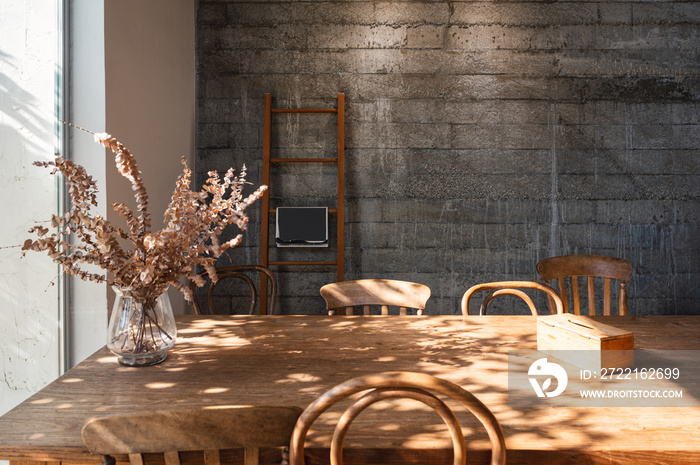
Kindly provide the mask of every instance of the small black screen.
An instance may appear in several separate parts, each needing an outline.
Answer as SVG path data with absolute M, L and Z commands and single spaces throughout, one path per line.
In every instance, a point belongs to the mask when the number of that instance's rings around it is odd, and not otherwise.
M 323 207 L 281 207 L 277 209 L 277 232 L 276 237 L 278 244 L 299 245 L 317 245 L 326 244 L 328 240 L 328 231 L 327 208 Z

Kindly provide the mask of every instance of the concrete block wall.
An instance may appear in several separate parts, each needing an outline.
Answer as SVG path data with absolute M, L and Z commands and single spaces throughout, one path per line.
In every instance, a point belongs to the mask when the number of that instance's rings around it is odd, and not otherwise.
M 273 93 L 275 107 L 333 107 L 338 91 L 346 95 L 346 278 L 385 277 L 421 282 L 433 289 L 427 313 L 458 314 L 461 295 L 474 283 L 498 280 L 537 280 L 536 263 L 547 256 L 580 253 L 613 255 L 632 261 L 636 271 L 628 287 L 631 314 L 700 314 L 700 46 L 700 4 L 694 2 L 620 1 L 518 2 L 506 1 L 218 1 L 199 1 L 197 20 L 198 137 L 197 160 L 198 182 L 205 180 L 207 170 L 247 165 L 252 183 L 260 184 L 264 92 Z M 328 116 L 276 116 L 272 144 L 277 156 L 333 156 L 335 121 Z M 329 166 L 281 167 L 273 173 L 273 205 L 324 205 L 333 199 L 335 169 Z M 318 287 L 335 279 L 334 270 L 321 268 L 278 270 L 281 284 L 280 309 L 285 313 L 324 313 Z M 220 264 L 259 262 L 259 205 L 243 244 Z M 505 298 L 494 311 L 524 313 L 523 305 Z M 285 256 L 325 256 L 333 251 L 285 251 Z

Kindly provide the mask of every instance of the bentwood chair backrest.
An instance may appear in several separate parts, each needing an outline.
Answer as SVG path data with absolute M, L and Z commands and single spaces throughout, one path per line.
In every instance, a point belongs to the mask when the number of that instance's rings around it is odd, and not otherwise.
M 361 412 L 374 403 L 387 399 L 402 398 L 414 399 L 432 408 L 440 415 L 447 426 L 451 436 L 454 452 L 454 465 L 464 465 L 466 461 L 466 445 L 461 425 L 452 411 L 438 395 L 449 398 L 465 406 L 484 426 L 488 434 L 492 450 L 491 465 L 505 464 L 506 456 L 505 440 L 498 421 L 489 409 L 471 393 L 452 383 L 425 373 L 399 372 L 385 372 L 352 379 L 336 386 L 321 396 L 306 408 L 297 421 L 290 443 L 290 465 L 304 465 L 304 449 L 307 432 L 317 418 L 324 412 L 337 403 L 357 393 L 368 391 L 348 407 L 338 421 L 331 441 L 330 456 L 330 465 L 342 465 L 342 455 L 345 437 L 352 422 Z
M 207 295 L 206 304 L 202 303 L 198 295 L 198 286 L 193 280 L 190 284 L 190 288 L 193 298 L 193 306 L 196 314 L 217 314 L 216 307 L 214 302 L 213 293 L 216 286 L 223 281 L 229 279 L 237 279 L 243 281 L 247 286 L 250 293 L 250 301 L 248 314 L 252 315 L 255 314 L 258 298 L 258 294 L 255 283 L 251 276 L 255 274 L 259 274 L 261 279 L 269 280 L 271 292 L 269 308 L 267 313 L 271 315 L 275 314 L 275 303 L 278 290 L 276 277 L 272 271 L 267 268 L 260 265 L 240 265 L 234 266 L 216 268 L 217 282 L 211 282 L 207 271 L 204 271 L 199 274 L 200 281 L 206 284 L 203 287 Z
M 611 280 L 619 280 L 619 315 L 628 315 L 626 281 L 630 280 L 633 270 L 633 266 L 629 261 L 614 257 L 595 255 L 568 255 L 544 259 L 537 264 L 537 269 L 543 280 L 547 282 L 557 280 L 560 295 L 565 311 L 568 311 L 567 285 L 566 281 L 570 281 L 573 308 L 573 312 L 577 315 L 581 314 L 578 277 L 586 277 L 587 298 L 589 315 L 596 315 L 595 296 L 595 281 L 601 278 L 603 282 L 603 315 L 611 315 Z
M 325 285 L 320 290 L 321 296 L 325 299 L 329 315 L 338 314 L 353 314 L 353 307 L 362 306 L 364 315 L 371 315 L 371 306 L 381 306 L 381 315 L 388 315 L 390 306 L 399 307 L 399 315 L 406 315 L 408 308 L 416 309 L 418 315 L 422 315 L 431 293 L 430 288 L 422 284 L 403 281 L 384 279 L 363 279 L 359 280 L 339 282 Z
M 296 407 L 266 406 L 247 407 L 215 407 L 204 409 L 176 409 L 98 417 L 88 420 L 82 430 L 82 438 L 87 448 L 92 452 L 103 456 L 103 465 L 115 465 L 115 457 L 128 456 L 131 465 L 144 465 L 144 454 L 161 454 L 160 459 L 154 458 L 154 462 L 176 465 L 181 465 L 180 452 L 201 451 L 204 465 L 219 465 L 227 462 L 225 450 L 244 449 L 244 465 L 258 465 L 259 449 L 265 447 L 284 447 L 288 445 L 295 424 L 302 410 Z
M 524 301 L 528 306 L 532 315 L 537 316 L 539 313 L 532 299 L 524 292 L 520 289 L 532 289 L 543 292 L 554 302 L 555 308 L 550 310 L 551 314 L 553 310 L 557 313 L 563 313 L 563 303 L 556 291 L 550 287 L 536 282 L 528 281 L 503 281 L 477 284 L 468 289 L 463 296 L 461 303 L 461 309 L 464 316 L 469 315 L 469 305 L 472 298 L 477 293 L 483 291 L 491 291 L 484 299 L 480 308 L 480 315 L 485 315 L 489 304 L 494 298 L 504 295 L 512 295 L 518 297 Z

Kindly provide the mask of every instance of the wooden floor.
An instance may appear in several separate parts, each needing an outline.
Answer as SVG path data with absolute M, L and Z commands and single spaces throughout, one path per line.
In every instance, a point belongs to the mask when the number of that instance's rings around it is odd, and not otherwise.
M 321 316 L 227 317 L 186 317 L 179 317 L 178 341 L 165 362 L 154 367 L 132 368 L 118 365 L 114 356 L 102 349 L 0 419 L 0 459 L 44 461 L 99 461 L 85 450 L 80 437 L 80 426 L 91 416 L 166 408 L 227 405 L 292 405 L 304 407 L 332 386 L 355 376 L 382 371 L 422 371 L 452 381 L 471 391 L 492 410 L 504 429 L 508 450 L 508 463 L 595 464 L 629 463 L 650 464 L 700 463 L 700 407 L 674 408 L 515 408 L 508 405 L 507 350 L 536 349 L 536 319 L 530 316 L 328 317 Z M 391 401 L 358 417 L 346 442 L 348 463 L 452 463 L 449 439 L 439 417 L 410 401 Z M 606 322 L 634 332 L 636 349 L 700 350 L 700 317 L 610 317 Z M 309 464 L 327 461 L 330 427 L 338 413 L 323 416 L 322 426 L 309 436 Z M 488 463 L 488 440 L 476 422 L 468 420 L 464 431 L 468 445 L 474 452 L 469 463 Z M 697 384 L 700 380 L 686 379 L 680 381 Z

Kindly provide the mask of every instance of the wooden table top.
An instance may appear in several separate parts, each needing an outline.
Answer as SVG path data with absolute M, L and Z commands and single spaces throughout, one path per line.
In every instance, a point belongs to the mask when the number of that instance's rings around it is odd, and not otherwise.
M 512 408 L 507 403 L 507 350 L 536 349 L 536 318 L 529 316 L 330 317 L 324 316 L 178 316 L 178 339 L 165 362 L 154 367 L 136 368 L 120 366 L 104 347 L 0 419 L 0 459 L 84 461 L 100 459 L 85 450 L 80 435 L 81 426 L 89 417 L 128 412 L 209 405 L 292 405 L 305 407 L 329 388 L 355 376 L 382 371 L 421 371 L 452 381 L 471 391 L 491 409 L 503 427 L 508 449 L 508 463 L 670 463 L 700 463 L 700 408 L 551 408 Z M 426 451 L 426 464 L 451 457 L 450 440 L 438 416 L 414 406 L 394 405 L 391 413 L 367 412 L 355 420 L 345 447 L 357 451 L 357 459 L 375 463 L 386 460 L 386 450 L 416 458 L 416 452 Z M 700 317 L 607 317 L 606 323 L 634 332 L 636 349 L 700 350 Z M 477 450 L 473 463 L 486 463 L 488 442 L 482 428 L 467 422 L 467 445 Z M 329 443 L 322 426 L 307 442 L 312 454 Z

